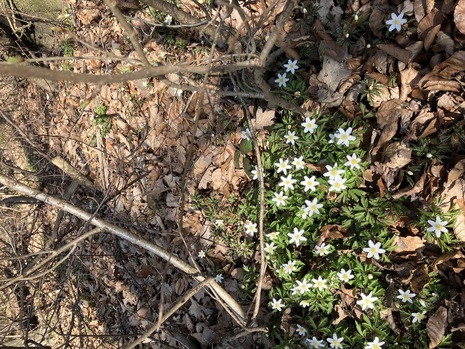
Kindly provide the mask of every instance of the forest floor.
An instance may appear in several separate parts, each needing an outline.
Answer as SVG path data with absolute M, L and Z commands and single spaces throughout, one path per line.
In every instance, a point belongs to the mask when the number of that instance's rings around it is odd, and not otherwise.
M 193 73 L 170 73 L 162 79 L 151 78 L 101 86 L 63 81 L 42 83 L 10 78 L 2 80 L 0 138 L 1 172 L 43 192 L 65 198 L 78 207 L 153 241 L 183 260 L 198 264 L 205 275 L 222 275 L 221 285 L 249 312 L 254 300 L 243 292 L 249 268 L 260 263 L 258 240 L 218 238 L 216 227 L 235 213 L 244 214 L 245 192 L 256 186 L 249 162 L 255 155 L 242 148 L 250 112 L 256 138 L 266 149 L 266 137 L 287 118 L 283 108 L 269 100 L 247 97 L 260 94 L 250 69 L 240 73 L 207 76 L 206 84 L 214 91 L 200 94 L 205 76 Z M 276 58 L 268 68 L 264 79 L 289 102 L 311 113 L 337 113 L 348 120 L 365 119 L 363 140 L 359 145 L 365 149 L 367 165 L 360 188 L 368 188 L 382 197 L 404 198 L 412 207 L 423 208 L 440 199 L 444 213 L 455 207 L 455 221 L 450 229 L 454 245 L 446 254 L 430 246 L 421 234 L 401 218 L 389 227 L 399 234 L 395 243 L 403 249 L 402 265 L 410 264 L 409 271 L 419 277 L 435 270 L 450 287 L 450 298 L 443 300 L 434 322 L 446 324 L 443 330 L 428 324 L 427 335 L 437 346 L 447 334 L 454 333 L 457 344 L 465 328 L 464 254 L 460 244 L 465 240 L 464 174 L 465 170 L 465 48 L 465 1 L 446 1 L 436 6 L 431 1 L 368 1 L 364 2 L 302 1 L 294 10 L 272 51 Z M 167 310 L 196 285 L 195 280 L 159 258 L 109 233 L 101 233 L 79 244 L 68 257 L 45 274 L 1 290 L 0 344 L 21 345 L 24 337 L 54 348 L 123 348 L 156 324 L 161 307 Z M 103 1 L 67 1 L 56 37 L 65 60 L 45 61 L 49 69 L 91 74 L 122 74 L 142 69 L 138 56 L 126 33 Z M 28 200 L 5 189 L 2 193 L 1 265 L 5 270 L 5 279 L 19 275 L 33 256 L 48 248 L 56 248 L 90 230 L 89 225 L 68 213 L 61 217 L 59 208 Z M 155 65 L 189 63 L 201 66 L 210 61 L 219 62 L 231 53 L 226 45 L 211 48 L 211 38 L 183 23 L 173 13 L 172 25 L 165 25 L 167 14 L 132 1 L 120 1 L 120 8 L 135 30 L 148 61 Z M 211 293 L 200 290 L 140 347 L 220 348 L 224 338 L 238 333 L 240 327 Z M 194 1 L 178 1 L 178 8 L 201 21 L 218 16 L 243 39 L 253 29 L 258 52 L 272 33 L 286 1 L 278 1 L 272 6 L 260 0 L 253 2 L 239 2 L 240 9 Z M 276 72 L 288 59 L 296 60 L 301 67 L 298 84 L 279 90 Z M 235 339 L 236 348 L 278 347 L 282 342 L 256 331 Z M 273 317 L 268 292 L 276 278 L 269 272 L 256 322 L 267 327 Z M 406 13 L 402 31 L 388 31 L 390 13 Z M 237 216 L 223 233 L 234 236 L 249 216 Z M 244 241 L 251 242 L 254 253 L 245 258 L 237 251 Z M 431 263 L 423 270 L 413 252 L 421 250 Z M 291 337 L 296 330 L 283 319 L 278 327 Z M 71 167 L 87 178 L 79 181 L 76 189 Z M 244 92 L 245 109 L 236 92 Z M 291 116 L 300 123 L 305 119 L 295 113 Z M 29 259 L 10 258 L 29 254 Z

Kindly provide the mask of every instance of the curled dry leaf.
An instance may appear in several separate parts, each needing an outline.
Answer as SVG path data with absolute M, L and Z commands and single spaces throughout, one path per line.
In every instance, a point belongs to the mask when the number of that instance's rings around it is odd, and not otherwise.
M 445 50 L 447 54 L 452 55 L 454 50 L 454 44 L 455 44 L 452 38 L 447 34 L 442 31 L 439 31 L 437 34 L 437 43 L 444 47 Z
M 420 22 L 423 17 L 428 14 L 433 10 L 435 5 L 435 1 L 433 0 L 415 0 L 414 3 L 414 11 L 415 17 L 418 22 Z
M 417 28 L 417 32 L 419 36 L 420 40 L 425 40 L 428 30 L 430 30 L 438 25 L 441 25 L 445 18 L 443 14 L 436 8 L 435 8 L 420 21 Z
M 459 0 L 455 8 L 454 15 L 454 21 L 457 29 L 463 34 L 465 34 L 465 0 Z
M 447 327 L 447 315 L 448 311 L 445 307 L 441 306 L 437 310 L 429 319 L 427 323 L 427 333 L 430 340 L 429 348 L 432 349 L 437 347 L 443 339 L 446 327 Z

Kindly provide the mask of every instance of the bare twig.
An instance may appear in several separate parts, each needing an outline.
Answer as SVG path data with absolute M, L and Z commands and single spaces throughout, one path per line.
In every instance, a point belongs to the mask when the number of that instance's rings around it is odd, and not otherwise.
M 199 20 L 195 17 L 190 15 L 174 5 L 166 1 L 160 0 L 141 0 L 155 9 L 169 14 L 173 16 L 176 20 L 184 25 L 197 25 Z M 195 29 L 206 34 L 211 37 L 215 36 L 218 28 L 220 28 L 219 39 L 219 44 L 227 44 L 229 45 L 234 35 L 232 35 L 233 30 L 232 28 L 223 26 L 219 23 L 214 22 L 210 21 L 209 24 L 201 26 L 196 26 Z
M 171 307 L 167 313 L 163 315 L 160 321 L 156 321 L 158 322 L 150 328 L 145 333 L 132 343 L 124 348 L 127 349 L 131 349 L 135 347 L 142 342 L 147 338 L 154 332 L 158 331 L 162 323 L 163 323 L 170 317 L 183 305 L 199 291 L 204 287 L 209 285 L 213 279 L 212 277 L 208 277 L 200 283 L 190 290 Z
M 131 42 L 139 57 L 139 58 L 146 67 L 150 67 L 151 65 L 146 56 L 144 52 L 142 47 L 139 42 L 136 31 L 130 26 L 119 9 L 115 0 L 104 0 L 107 5 L 117 19 L 121 26 L 126 32 Z

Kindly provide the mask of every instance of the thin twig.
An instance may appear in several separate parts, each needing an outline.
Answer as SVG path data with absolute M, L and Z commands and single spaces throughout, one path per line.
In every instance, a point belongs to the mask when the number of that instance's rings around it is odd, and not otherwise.
M 115 0 L 104 0 L 107 5 L 110 9 L 122 27 L 126 32 L 132 44 L 144 66 L 149 67 L 151 66 L 150 62 L 149 62 L 137 37 L 137 33 L 128 23 L 119 9 Z
M 209 285 L 213 279 L 212 277 L 207 277 L 206 279 L 187 292 L 184 296 L 177 301 L 161 319 L 161 321 L 157 321 L 157 323 L 150 328 L 141 336 L 136 340 L 123 349 L 131 349 L 135 347 L 141 343 L 153 333 L 159 330 L 160 326 L 170 317 L 183 305 L 188 301 L 198 292 L 204 287 Z

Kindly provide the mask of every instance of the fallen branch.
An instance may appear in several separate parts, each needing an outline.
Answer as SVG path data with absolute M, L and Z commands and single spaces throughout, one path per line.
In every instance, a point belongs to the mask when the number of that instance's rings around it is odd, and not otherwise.
M 68 81 L 76 83 L 80 83 L 101 84 L 101 85 L 126 82 L 136 80 L 165 75 L 171 73 L 180 73 L 184 72 L 201 74 L 212 73 L 222 73 L 257 67 L 254 61 L 245 61 L 233 64 L 208 66 L 198 66 L 190 64 L 181 64 L 175 65 L 169 64 L 150 68 L 146 68 L 133 72 L 113 75 L 103 74 L 99 75 L 95 74 L 76 73 L 65 71 L 58 71 L 25 64 L 0 63 L 0 75 L 4 75 L 16 77 L 31 78 L 37 78 L 54 81 Z
M 0 174 L 0 183 L 6 186 L 10 189 L 30 197 L 37 199 L 74 215 L 90 224 L 107 231 L 164 259 L 180 270 L 190 275 L 199 282 L 205 281 L 207 277 L 198 274 L 198 270 L 186 263 L 175 255 L 170 253 L 161 247 L 145 239 L 138 235 L 102 219 L 94 216 L 64 200 L 60 199 L 24 185 L 4 175 Z M 228 306 L 227 310 L 233 313 L 241 326 L 246 326 L 247 322 L 247 315 L 238 303 L 217 283 L 213 280 L 208 283 L 212 291 Z

